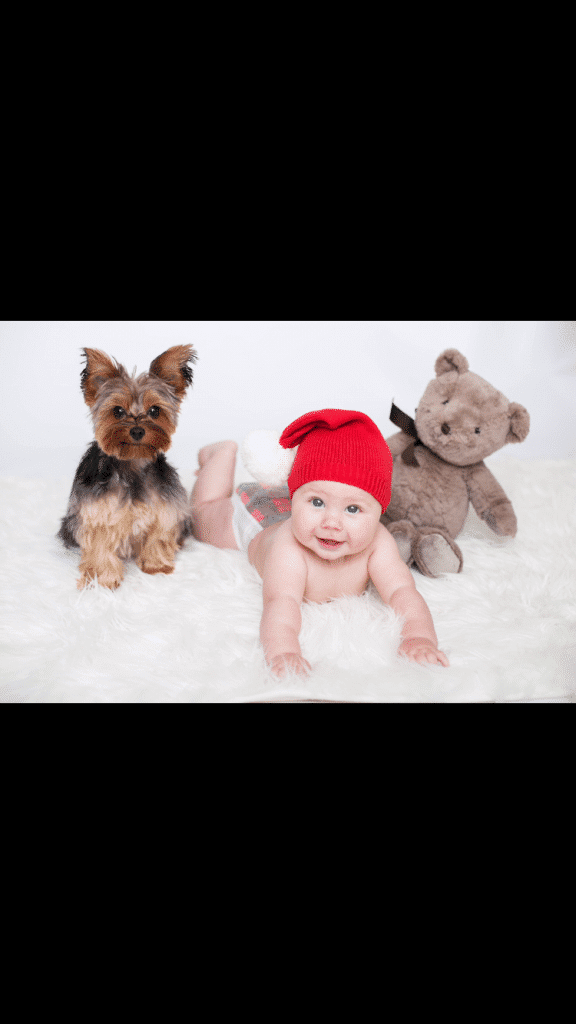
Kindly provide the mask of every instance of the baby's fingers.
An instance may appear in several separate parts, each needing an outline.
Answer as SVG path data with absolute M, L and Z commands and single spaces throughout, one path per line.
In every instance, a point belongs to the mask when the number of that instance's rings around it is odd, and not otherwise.
M 434 665 L 437 664 L 437 660 L 436 655 L 429 651 L 425 651 L 421 652 L 416 652 L 414 655 L 414 659 L 419 665 L 426 666 L 430 664 Z
M 419 659 L 420 664 L 425 664 L 440 665 L 445 667 L 449 667 L 449 662 L 445 654 L 439 651 L 433 652 L 427 651 L 423 659 Z
M 290 673 L 300 676 L 308 676 L 312 670 L 310 665 L 303 657 L 293 654 L 288 654 L 284 655 L 280 655 L 274 658 L 270 666 L 272 673 L 277 677 L 281 678 Z
M 431 647 L 431 645 L 427 644 L 419 647 L 415 645 L 410 649 L 403 651 L 404 655 L 409 660 L 425 667 L 429 665 L 440 665 L 444 667 L 449 667 L 449 663 L 448 659 L 444 653 Z

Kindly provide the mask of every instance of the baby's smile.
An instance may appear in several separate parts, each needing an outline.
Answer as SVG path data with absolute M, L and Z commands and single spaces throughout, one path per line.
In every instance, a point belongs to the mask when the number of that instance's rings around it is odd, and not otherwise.
M 381 506 L 370 494 L 359 488 L 333 481 L 312 481 L 298 489 L 293 496 L 292 511 L 292 529 L 297 541 L 328 563 L 334 563 L 362 553 L 373 540 L 379 524 Z

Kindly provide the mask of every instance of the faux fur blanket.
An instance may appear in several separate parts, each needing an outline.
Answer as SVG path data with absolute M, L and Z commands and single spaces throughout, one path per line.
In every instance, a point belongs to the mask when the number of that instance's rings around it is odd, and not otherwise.
M 576 460 L 541 462 L 510 460 L 489 462 L 513 503 L 519 520 L 519 536 L 513 541 L 500 541 L 471 513 L 459 542 L 465 557 L 464 573 L 431 581 L 414 572 L 416 583 L 432 611 L 441 647 L 450 657 L 451 669 L 418 667 L 396 657 L 401 624 L 374 592 L 322 606 L 305 605 L 302 647 L 314 670 L 310 679 L 275 680 L 268 674 L 259 642 L 262 591 L 259 578 L 242 553 L 219 551 L 190 539 L 180 554 L 174 576 L 145 576 L 131 563 L 122 587 L 115 593 L 96 587 L 77 592 L 79 553 L 65 551 L 55 537 L 71 483 L 8 479 L 1 482 L 1 568 L 0 703 L 222 703 L 289 702 L 428 703 L 574 702 L 576 691 Z

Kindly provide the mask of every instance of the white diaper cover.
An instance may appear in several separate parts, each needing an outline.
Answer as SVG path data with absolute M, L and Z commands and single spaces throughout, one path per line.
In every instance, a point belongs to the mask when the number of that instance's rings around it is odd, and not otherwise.
M 249 512 L 244 502 L 238 493 L 235 490 L 232 495 L 233 516 L 232 521 L 233 530 L 238 549 L 247 553 L 250 542 L 260 533 L 263 527 Z
M 257 483 L 251 482 L 239 485 L 232 495 L 233 516 L 232 523 L 237 546 L 241 550 L 247 552 L 249 544 L 258 534 L 263 529 L 285 520 L 291 516 L 291 502 L 288 486 L 274 487 L 266 487 Z

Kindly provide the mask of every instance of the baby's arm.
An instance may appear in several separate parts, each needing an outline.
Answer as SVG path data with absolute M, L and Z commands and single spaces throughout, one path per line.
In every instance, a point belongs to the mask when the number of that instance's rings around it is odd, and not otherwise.
M 264 607 L 261 621 L 260 634 L 267 663 L 275 675 L 283 676 L 286 671 L 292 671 L 305 676 L 311 671 L 310 665 L 302 656 L 299 639 L 302 622 L 301 607 L 306 586 L 307 570 L 305 559 L 290 541 L 277 535 L 267 553 L 263 575 L 263 591 Z
M 449 662 L 445 654 L 438 650 L 438 642 L 431 614 L 426 603 L 416 588 L 411 572 L 400 557 L 395 540 L 383 526 L 379 530 L 375 549 L 369 561 L 369 572 L 372 580 L 384 602 L 392 607 L 395 612 L 405 620 L 399 653 L 420 664 L 439 664 L 449 668 Z

